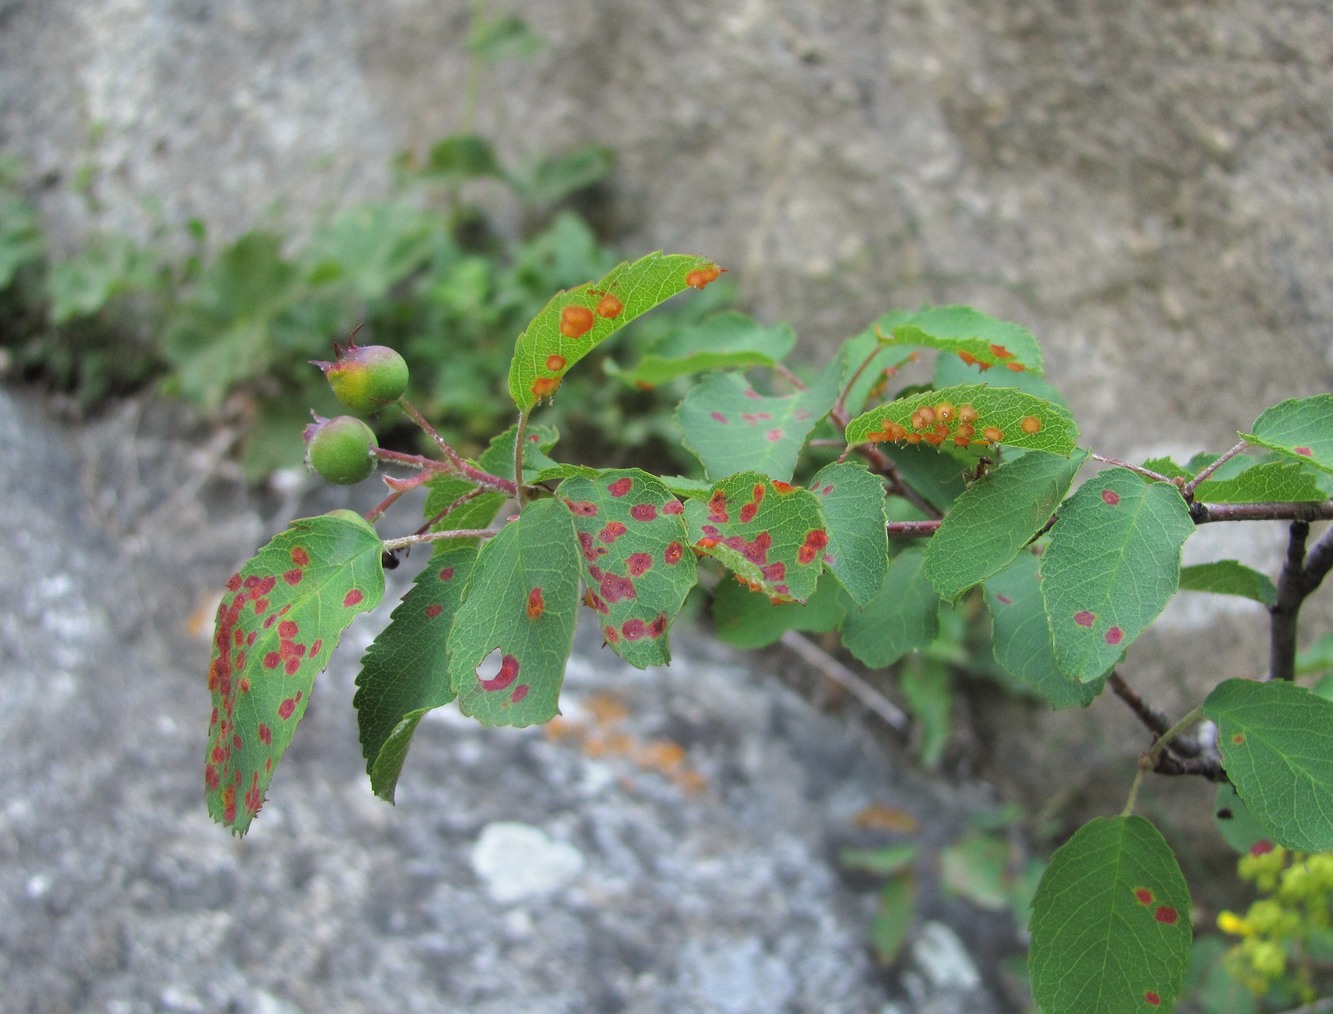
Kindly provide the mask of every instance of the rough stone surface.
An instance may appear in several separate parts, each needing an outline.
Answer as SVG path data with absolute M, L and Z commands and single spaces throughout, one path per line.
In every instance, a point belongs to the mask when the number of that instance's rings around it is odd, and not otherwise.
M 828 717 L 733 653 L 678 627 L 670 668 L 640 673 L 598 649 L 595 629 L 582 631 L 568 673 L 560 723 L 549 729 L 487 730 L 445 708 L 421 724 L 392 808 L 370 795 L 350 707 L 357 659 L 373 624 L 354 625 L 319 688 L 252 833 L 239 843 L 207 818 L 202 788 L 210 593 L 281 519 L 262 518 L 199 450 L 187 419 L 146 402 L 69 434 L 46 421 L 35 406 L 0 393 L 0 493 L 12 520 L 0 538 L 0 784 L 0 978 L 5 1012 L 375 1012 L 791 1012 L 921 1011 L 986 1014 L 1012 1008 L 1002 967 L 1019 945 L 1010 922 L 943 895 L 936 880 L 938 850 L 966 830 L 969 812 L 992 801 L 983 788 L 925 779 L 847 719 Z M 849 881 L 835 862 L 838 847 L 890 841 L 855 820 L 872 803 L 920 818 L 921 935 L 897 969 L 877 969 L 867 946 L 876 885 Z M 301 512 L 341 505 L 353 494 L 339 489 Z

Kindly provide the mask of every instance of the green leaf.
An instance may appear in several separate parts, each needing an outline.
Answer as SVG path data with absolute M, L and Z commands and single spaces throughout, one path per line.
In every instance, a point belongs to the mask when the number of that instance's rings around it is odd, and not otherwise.
M 916 879 L 909 872 L 892 877 L 881 889 L 878 905 L 870 930 L 870 941 L 875 953 L 876 960 L 882 965 L 890 965 L 896 960 L 914 923 L 916 910 Z
M 461 602 L 477 553 L 476 544 L 445 543 L 422 571 L 391 616 L 389 623 L 365 653 L 353 703 L 357 711 L 361 745 L 374 793 L 391 802 L 413 733 L 423 715 L 454 700 L 447 667 L 447 642 L 453 618 Z
M 1255 818 L 1270 830 L 1273 840 L 1287 847 L 1312 852 L 1333 850 L 1333 703 L 1306 688 L 1282 681 L 1259 682 L 1232 678 L 1219 684 L 1204 701 L 1203 715 L 1218 725 L 1218 746 L 1226 773 Z
M 910 346 L 885 346 L 879 339 L 873 325 L 843 343 L 845 367 L 842 386 L 846 392 L 845 407 L 849 412 L 860 413 L 871 398 L 879 398 L 889 377 L 902 365 L 913 360 L 919 353 Z
M 939 601 L 924 574 L 925 551 L 917 546 L 901 551 L 889 567 L 879 592 L 863 611 L 849 610 L 841 626 L 843 644 L 861 661 L 872 668 L 886 667 L 911 651 L 918 650 L 929 644 L 937 633 Z
M 1195 499 L 1205 502 L 1230 503 L 1295 502 L 1321 501 L 1328 498 L 1327 482 L 1305 465 L 1289 460 L 1270 460 L 1258 462 L 1228 478 L 1210 478 L 1195 488 Z
M 981 908 L 993 911 L 1001 911 L 1009 907 L 1013 889 L 1010 871 L 1012 851 L 1007 839 L 992 832 L 973 830 L 943 850 L 940 859 L 941 880 L 947 890 L 964 898 Z
M 953 601 L 970 588 L 1001 570 L 1022 551 L 1061 503 L 1086 456 L 1082 451 L 1067 459 L 1051 455 L 1027 454 L 1005 463 L 976 480 L 956 500 L 929 543 L 925 574 L 941 597 Z
M 899 312 L 881 316 L 876 325 L 885 336 L 885 344 L 899 343 L 936 349 L 957 354 L 965 363 L 975 363 L 984 367 L 999 366 L 1014 372 L 1028 371 L 1039 374 L 1043 372 L 1041 352 L 1033 335 L 1020 325 L 994 318 L 966 306 L 946 306 L 926 309 L 912 313 Z
M 1225 560 L 1185 567 L 1181 569 L 1179 587 L 1181 591 L 1192 591 L 1234 595 L 1250 599 L 1270 607 L 1276 603 L 1276 590 L 1271 580 L 1265 575 L 1234 560 Z
M 810 491 L 771 479 L 756 472 L 743 472 L 717 483 L 706 504 L 697 500 L 685 501 L 685 514 L 693 544 L 719 561 L 755 589 L 778 601 L 806 602 L 814 592 L 829 539 L 818 499 Z
M 917 738 L 917 750 L 920 763 L 929 770 L 937 767 L 943 756 L 951 728 L 953 694 L 952 677 L 949 667 L 931 658 L 914 657 L 905 661 L 900 680 L 900 685 L 910 713 Z
M 984 583 L 985 600 L 993 621 L 992 646 L 995 660 L 1003 669 L 1057 709 L 1074 706 L 1086 706 L 1102 692 L 1105 677 L 1085 682 L 1070 678 L 1062 672 L 1056 661 L 1039 581 L 1037 557 L 1031 553 L 1021 553 L 1008 565 Z
M 572 643 L 578 603 L 579 552 L 572 518 L 562 502 L 547 498 L 528 504 L 520 516 L 481 548 L 463 603 L 457 612 L 447 643 L 449 679 L 463 713 L 477 717 L 483 724 L 523 726 L 546 722 L 558 712 L 558 697 Z
M 1235 851 L 1242 854 L 1247 853 L 1257 842 L 1270 840 L 1270 831 L 1257 820 L 1231 784 L 1225 783 L 1219 785 L 1215 798 L 1215 825 L 1222 836 Z
M 372 527 L 355 513 L 341 510 L 324 516 L 297 520 L 265 546 L 230 579 L 217 615 L 208 680 L 213 706 L 205 765 L 206 798 L 211 817 L 243 835 L 262 805 L 273 772 L 307 706 L 316 675 L 325 668 L 343 631 L 359 613 L 375 608 L 383 594 L 382 543 Z
M 559 155 L 543 154 L 524 164 L 511 175 L 511 184 L 523 199 L 533 204 L 554 204 L 576 192 L 595 185 L 610 176 L 615 166 L 614 152 L 604 146 L 587 143 Z
M 1033 900 L 1029 962 L 1033 999 L 1048 1014 L 1095 1011 L 1099 1014 L 1137 1014 L 1154 1009 L 1169 1010 L 1179 994 L 1189 964 L 1191 937 L 1188 890 L 1171 849 L 1151 822 L 1137 816 L 1094 819 L 1079 829 L 1053 856 Z
M 819 498 L 821 508 L 828 525 L 829 544 L 824 563 L 859 608 L 865 606 L 878 591 L 888 565 L 886 498 L 881 477 L 871 473 L 859 462 L 835 462 L 824 467 L 814 476 L 809 487 Z
M 733 311 L 723 311 L 710 316 L 698 325 L 674 331 L 630 369 L 618 369 L 608 364 L 608 372 L 617 374 L 628 383 L 640 387 L 654 387 L 678 377 L 722 369 L 774 365 L 785 357 L 795 344 L 796 335 L 785 322 L 766 327 L 747 315 Z
M 844 848 L 838 852 L 838 865 L 847 870 L 877 876 L 890 876 L 905 872 L 915 864 L 920 852 L 920 846 L 910 842 L 879 847 L 865 848 Z
M 637 668 L 666 664 L 670 658 L 668 642 L 669 627 L 696 581 L 696 567 L 683 514 L 684 506 L 653 476 L 638 469 L 606 470 L 596 478 L 571 478 L 562 484 L 558 494 L 572 515 L 579 545 L 587 605 L 596 613 L 606 642 L 619 655 Z
M 938 388 L 983 382 L 992 387 L 1017 389 L 1066 409 L 1070 407 L 1064 395 L 1043 376 L 1029 371 L 1015 372 L 1005 369 L 995 369 L 983 370 L 980 364 L 970 365 L 950 354 L 936 357 L 931 386 Z
M 1265 410 L 1256 420 L 1250 433 L 1240 433 L 1241 438 L 1252 444 L 1258 444 L 1327 472 L 1333 472 L 1333 394 L 1324 394 L 1306 398 L 1286 400 Z
M 837 585 L 832 579 L 821 579 L 807 603 L 773 603 L 765 594 L 751 591 L 737 581 L 721 581 L 715 589 L 711 608 L 718 640 L 739 648 L 757 648 L 776 643 L 788 629 L 818 633 L 835 629 L 844 617 L 846 609 Z
M 1329 669 L 1333 669 L 1333 631 L 1329 631 L 1305 649 L 1297 653 L 1296 670 L 1300 675 L 1307 675 L 1322 672 Z
M 423 175 L 453 181 L 460 181 L 474 178 L 502 176 L 502 171 L 493 148 L 486 139 L 475 135 L 462 134 L 444 138 L 430 148 Z
M 875 443 L 925 444 L 947 449 L 1001 444 L 1069 456 L 1074 451 L 1077 431 L 1070 413 L 1058 405 L 1016 389 L 974 384 L 933 390 L 898 399 L 868 411 L 850 421 L 844 433 L 848 444 Z M 952 408 L 946 421 L 935 417 L 941 404 Z M 921 422 L 928 409 L 929 422 Z
M 317 231 L 304 258 L 316 267 L 311 270 L 333 273 L 362 300 L 377 300 L 427 262 L 432 250 L 431 218 L 420 209 L 401 202 L 386 201 L 362 205 L 342 213 Z
M 467 42 L 467 50 L 476 58 L 491 63 L 508 58 L 526 58 L 538 54 L 545 46 L 545 40 L 520 17 L 515 15 L 507 15 L 494 18 L 475 18 Z
M 688 287 L 702 288 L 717 277 L 721 269 L 707 258 L 687 255 L 667 255 L 659 252 L 617 266 L 599 281 L 584 284 L 554 296 L 518 337 L 509 375 L 509 391 L 517 407 L 528 411 L 541 400 L 552 397 L 568 369 L 626 324 Z
M 904 483 L 916 491 L 941 512 L 946 512 L 966 488 L 962 467 L 958 459 L 948 454 L 942 454 L 925 445 L 888 445 L 881 449 L 893 464 Z M 921 519 L 898 517 L 894 520 Z
M 1088 480 L 1060 508 L 1041 567 L 1043 594 L 1057 662 L 1064 673 L 1084 681 L 1101 677 L 1160 612 L 1178 588 L 1181 546 L 1195 528 L 1186 505 L 1175 486 L 1158 482 L 1148 484 L 1127 469 L 1110 469 Z
M 811 388 L 782 396 L 760 396 L 740 374 L 711 373 L 692 388 L 680 404 L 675 417 L 682 431 L 684 446 L 701 460 L 710 479 L 746 470 L 759 471 L 777 480 L 790 481 L 799 454 L 811 430 L 831 409 L 837 397 L 842 363 L 833 361 Z
M 128 238 L 121 236 L 110 236 L 94 241 L 67 260 L 51 265 L 47 277 L 47 290 L 51 300 L 50 319 L 56 325 L 72 319 L 96 314 L 114 297 L 122 293 L 151 287 L 154 280 L 154 268 L 151 258 Z

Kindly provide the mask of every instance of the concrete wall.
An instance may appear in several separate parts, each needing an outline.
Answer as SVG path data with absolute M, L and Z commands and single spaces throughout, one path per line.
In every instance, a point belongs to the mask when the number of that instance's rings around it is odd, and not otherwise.
M 508 154 L 548 151 L 591 139 L 613 147 L 621 159 L 607 214 L 627 254 L 660 248 L 706 253 L 730 268 L 757 316 L 791 320 L 814 354 L 889 309 L 960 300 L 1029 325 L 1047 348 L 1050 377 L 1069 395 L 1089 443 L 1113 455 L 1226 448 L 1268 403 L 1333 388 L 1333 8 L 1320 0 L 1188 0 L 1167 4 L 1113 0 L 732 0 L 553 0 L 513 5 L 551 43 L 543 55 L 486 77 L 478 127 L 498 133 Z M 51 228 L 70 244 L 94 222 L 139 230 L 201 216 L 222 237 L 277 216 L 298 225 L 315 211 L 382 192 L 392 153 L 425 146 L 460 126 L 469 4 L 461 0 L 381 0 L 373 5 L 319 0 L 0 0 L 0 146 L 26 158 Z M 1224 675 L 1252 675 L 1263 645 L 1233 651 L 1237 628 L 1212 605 L 1175 619 L 1222 646 Z M 90 167 L 97 214 L 71 188 L 82 166 Z M 1194 669 L 1200 657 L 1185 650 L 1161 668 Z

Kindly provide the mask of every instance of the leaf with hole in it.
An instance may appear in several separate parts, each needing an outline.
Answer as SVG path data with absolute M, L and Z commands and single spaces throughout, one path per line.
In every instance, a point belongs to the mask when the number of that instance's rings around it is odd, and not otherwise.
M 984 583 L 985 600 L 993 622 L 992 645 L 995 660 L 1002 668 L 1057 709 L 1074 706 L 1086 706 L 1101 693 L 1105 682 L 1103 677 L 1086 682 L 1073 679 L 1062 672 L 1056 661 L 1039 581 L 1037 556 L 1025 551 Z
M 1252 444 L 1258 444 L 1327 472 L 1333 472 L 1333 395 L 1325 394 L 1306 398 L 1285 400 L 1267 409 L 1257 418 L 1250 433 L 1240 433 L 1241 438 Z
M 553 397 L 567 370 L 630 321 L 689 287 L 701 289 L 719 276 L 722 270 L 709 259 L 687 255 L 668 255 L 658 252 L 635 261 L 622 263 L 599 280 L 556 294 L 518 337 L 509 375 L 509 391 L 516 405 L 525 412 L 541 401 Z
M 1074 452 L 1077 432 L 1071 413 L 1057 404 L 1016 389 L 970 384 L 924 392 L 895 400 L 864 413 L 849 422 L 844 433 L 848 444 L 879 443 L 932 446 L 941 449 L 957 451 L 1000 444 L 1068 456 Z
M 1042 356 L 1036 340 L 1028 330 L 1017 324 L 997 319 L 966 306 L 947 306 L 929 308 L 914 312 L 901 312 L 884 315 L 875 323 L 885 345 L 904 344 L 935 349 L 956 354 L 965 363 L 988 369 L 995 366 L 1014 372 L 1042 373 Z
M 1271 607 L 1276 601 L 1276 590 L 1271 580 L 1265 575 L 1234 560 L 1225 560 L 1185 567 L 1180 572 L 1179 590 L 1233 595 L 1247 598 Z
M 668 641 L 669 627 L 696 581 L 695 557 L 689 548 L 689 535 L 683 516 L 685 507 L 655 477 L 637 469 L 605 470 L 595 478 L 573 478 L 562 483 L 558 494 L 572 516 L 580 551 L 586 605 L 596 613 L 606 643 L 619 655 L 637 668 L 666 664 L 670 658 Z
M 746 315 L 733 311 L 722 311 L 708 317 L 698 325 L 676 331 L 646 354 L 633 367 L 620 369 L 609 366 L 607 372 L 618 375 L 626 382 L 640 388 L 657 386 L 678 377 L 725 369 L 776 365 L 792 350 L 796 337 L 790 326 L 784 323 L 766 326 Z
M 756 472 L 743 472 L 718 482 L 706 501 L 686 500 L 685 515 L 693 546 L 719 561 L 751 587 L 777 601 L 806 602 L 813 593 L 823 566 L 828 539 L 827 527 L 817 499 L 809 490 L 778 481 Z
M 798 456 L 811 430 L 831 409 L 837 397 L 841 370 L 841 360 L 834 360 L 810 388 L 781 396 L 759 395 L 740 374 L 716 373 L 706 376 L 690 390 L 677 409 L 676 418 L 683 435 L 684 446 L 698 457 L 710 479 L 745 470 L 759 471 L 777 480 L 790 481 Z
M 529 503 L 516 521 L 511 522 L 481 548 L 462 605 L 457 610 L 447 643 L 449 680 L 462 711 L 487 725 L 524 726 L 546 722 L 557 713 L 559 693 L 572 644 L 578 603 L 579 547 L 570 513 L 561 501 L 546 499 Z
M 452 542 L 445 543 L 422 571 L 391 616 L 389 623 L 365 653 L 353 703 L 357 711 L 361 745 L 374 793 L 391 802 L 415 727 L 425 714 L 454 700 L 447 667 L 447 643 L 452 621 L 461 601 L 478 551 L 475 544 L 462 545 Z
M 206 797 L 211 817 L 243 835 L 262 805 L 274 769 L 305 710 L 316 675 L 325 668 L 343 631 L 359 613 L 375 608 L 383 594 L 382 543 L 372 526 L 353 512 L 341 510 L 324 516 L 297 520 L 268 543 L 229 580 L 217 614 L 208 682 L 213 704 L 205 766 Z
M 1218 726 L 1217 743 L 1226 773 L 1255 818 L 1271 831 L 1272 839 L 1286 847 L 1313 852 L 1333 850 L 1333 702 L 1302 687 L 1282 681 L 1259 682 L 1231 678 L 1218 685 L 1205 700 L 1202 714 Z
M 926 646 L 937 635 L 939 601 L 924 574 L 925 551 L 917 546 L 899 552 L 889 567 L 879 591 L 873 600 L 861 611 L 849 610 L 841 625 L 842 639 L 845 647 L 862 662 L 875 669 L 888 666 L 909 652 Z
M 1181 547 L 1195 527 L 1183 498 L 1173 484 L 1147 483 L 1125 468 L 1108 469 L 1087 481 L 1061 506 L 1041 566 L 1041 584 L 1056 660 L 1062 671 L 1084 682 L 1102 676 L 1165 606 L 1179 585 Z
M 1102 1014 L 1138 1014 L 1155 1009 L 1169 1010 L 1179 994 L 1188 968 L 1192 941 L 1188 889 L 1171 849 L 1154 826 L 1141 816 L 1097 818 L 1082 826 L 1052 857 L 1033 898 L 1029 966 L 1033 999 L 1047 1013 L 1096 1011 Z
M 878 591 L 888 565 L 886 498 L 882 479 L 857 462 L 834 462 L 819 470 L 808 487 L 818 496 L 822 511 L 828 523 L 829 546 L 825 564 L 859 608 L 867 604 Z
M 994 574 L 1011 562 L 1044 526 L 1064 498 L 1086 455 L 1081 451 L 1067 459 L 1053 455 L 1027 454 L 1006 463 L 975 480 L 953 504 L 929 542 L 925 574 L 941 598 L 954 601 L 964 592 Z
M 836 628 L 845 615 L 845 600 L 835 580 L 830 576 L 821 578 L 815 591 L 806 603 L 774 603 L 764 594 L 752 591 L 737 581 L 722 581 L 715 587 L 712 604 L 712 614 L 718 638 L 725 643 L 741 648 L 759 648 L 775 643 L 789 630 L 820 633 Z

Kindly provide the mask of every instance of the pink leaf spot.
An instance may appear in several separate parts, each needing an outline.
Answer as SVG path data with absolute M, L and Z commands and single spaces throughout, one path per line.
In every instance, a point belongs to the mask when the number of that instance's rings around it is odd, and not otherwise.
M 1137 887 L 1133 892 L 1136 899 L 1140 904 L 1146 906 L 1152 903 L 1154 896 L 1152 891 L 1145 887 Z
M 489 692 L 506 689 L 513 683 L 519 670 L 519 662 L 513 655 L 504 654 L 501 659 L 497 674 L 489 679 L 480 678 L 480 672 L 477 673 L 482 689 Z
M 742 506 L 739 512 L 739 518 L 742 523 L 747 523 L 753 520 L 757 513 L 758 509 L 758 504 L 751 502 Z
M 349 608 L 353 607 L 363 601 L 364 595 L 362 591 L 358 589 L 352 589 L 344 596 L 343 605 Z
M 1178 921 L 1179 916 L 1177 910 L 1171 907 L 1163 905 L 1158 907 L 1154 913 L 1154 919 L 1160 923 L 1169 925 L 1174 924 Z
M 1245 740 L 1245 736 L 1241 733 L 1233 734 L 1232 741 L 1233 744 L 1239 746 L 1244 744 Z
M 545 607 L 543 594 L 540 587 L 533 587 L 528 596 L 525 610 L 527 616 L 530 621 L 535 621 L 543 615 Z
M 1094 624 L 1096 619 L 1095 614 L 1087 610 L 1082 610 L 1074 615 L 1074 622 L 1078 625 L 1087 628 L 1091 628 Z
M 278 667 L 283 661 L 278 651 L 273 651 L 266 654 L 263 661 L 264 668 L 272 669 Z
M 724 425 L 728 423 L 728 419 L 726 415 L 719 411 L 711 411 L 710 416 L 714 421 Z
M 669 515 L 679 515 L 683 514 L 684 508 L 682 503 L 677 500 L 671 500 L 662 507 L 662 513 Z
M 602 528 L 597 537 L 600 541 L 609 544 L 613 543 L 628 530 L 624 524 L 618 521 L 612 521 Z
M 608 485 L 607 489 L 611 496 L 618 498 L 624 496 L 631 490 L 633 483 L 629 477 L 623 477 L 614 481 Z
M 289 657 L 284 666 L 285 673 L 289 676 L 294 676 L 300 668 L 301 660 L 299 657 Z
M 767 431 L 765 436 L 768 441 L 775 443 L 781 441 L 783 437 L 783 431 L 779 428 L 774 428 Z
M 294 568 L 284 573 L 283 578 L 286 583 L 290 586 L 295 586 L 302 580 L 303 572 L 300 568 Z
M 308 552 L 302 547 L 297 546 L 292 549 L 290 556 L 293 563 L 302 568 L 310 563 L 310 559 Z
M 298 626 L 294 621 L 286 620 L 279 624 L 278 631 L 281 638 L 286 639 L 292 638 L 300 631 Z
M 1260 856 L 1272 852 L 1274 849 L 1273 841 L 1262 839 L 1253 844 L 1249 850 L 1249 854 L 1253 856 Z
M 1120 500 L 1119 494 L 1110 489 L 1104 489 L 1101 493 L 1101 497 L 1105 503 L 1111 506 L 1117 505 Z
M 729 519 L 726 497 L 724 491 L 718 490 L 711 495 L 708 504 L 709 520 L 725 524 Z
M 632 577 L 636 577 L 640 576 L 651 568 L 653 563 L 653 556 L 649 553 L 643 552 L 639 552 L 630 555 L 626 561 L 626 567 L 628 572 Z
M 597 515 L 598 510 L 595 504 L 589 501 L 573 501 L 566 498 L 565 502 L 570 511 L 575 515 L 591 517 Z
M 319 653 L 322 648 L 322 639 L 318 639 L 311 645 L 309 654 L 312 659 L 314 657 Z
M 272 739 L 272 735 L 271 730 L 268 725 L 264 723 L 260 723 L 258 727 L 258 736 L 261 742 L 265 745 L 271 745 Z
M 656 519 L 657 515 L 657 510 L 656 506 L 650 503 L 635 504 L 631 509 L 630 513 L 633 518 L 639 521 L 651 521 Z
M 642 639 L 647 633 L 647 626 L 642 619 L 633 618 L 626 621 L 622 624 L 621 631 L 626 640 L 635 641 Z
M 1310 447 L 1301 446 L 1293 448 L 1296 454 L 1308 457 L 1313 457 L 1312 450 Z
M 604 640 L 609 644 L 614 644 L 618 643 L 620 639 L 619 634 L 615 628 L 608 624 L 603 627 Z
M 1007 605 L 1013 604 L 1013 599 L 1006 595 L 996 595 L 997 600 L 1002 604 Z
M 443 612 L 443 606 L 439 603 L 432 603 L 425 608 L 424 613 L 427 618 L 432 619 L 437 617 Z
M 1124 633 L 1122 629 L 1117 626 L 1112 626 L 1106 632 L 1104 636 L 1105 642 L 1109 645 L 1114 646 L 1119 644 L 1123 641 Z
M 663 555 L 664 561 L 669 565 L 673 565 L 679 563 L 683 556 L 683 545 L 678 541 L 672 541 L 666 548 Z
M 649 625 L 648 630 L 649 636 L 654 639 L 661 637 L 666 632 L 668 624 L 668 620 L 665 613 L 660 613 Z
M 510 696 L 511 703 L 517 704 L 524 700 L 528 693 L 530 688 L 528 684 L 521 684 L 514 688 Z
M 278 708 L 278 714 L 281 719 L 286 720 L 292 717 L 296 707 L 296 699 L 289 698 L 282 701 Z
M 1158 1006 L 1161 1002 L 1160 997 L 1155 991 L 1146 991 L 1144 995 L 1145 1002 L 1149 1005 Z

